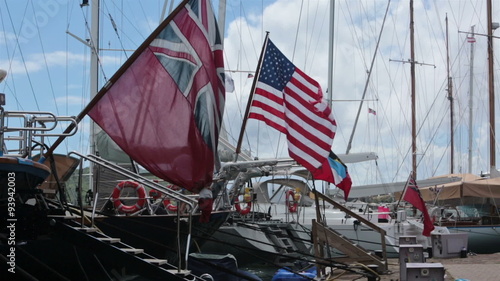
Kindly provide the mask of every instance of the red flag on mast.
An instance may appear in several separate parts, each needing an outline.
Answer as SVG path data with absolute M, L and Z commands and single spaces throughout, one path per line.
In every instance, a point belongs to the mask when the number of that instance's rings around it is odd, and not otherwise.
M 408 181 L 403 197 L 403 201 L 404 200 L 412 204 L 416 208 L 422 212 L 423 218 L 424 229 L 422 234 L 425 236 L 430 236 L 430 234 L 435 228 L 431 219 L 424 201 L 421 196 L 421 194 L 415 181 L 412 174 L 411 174 Z
M 109 84 L 97 95 L 102 96 L 90 111 L 89 116 L 133 159 L 153 174 L 175 185 L 197 192 L 212 181 L 214 168 L 214 164 L 218 164 L 217 147 L 225 100 L 222 42 L 214 15 L 208 0 L 191 0 L 183 2 L 174 12 L 176 14 L 167 18 L 126 63 L 125 69 L 111 78 Z

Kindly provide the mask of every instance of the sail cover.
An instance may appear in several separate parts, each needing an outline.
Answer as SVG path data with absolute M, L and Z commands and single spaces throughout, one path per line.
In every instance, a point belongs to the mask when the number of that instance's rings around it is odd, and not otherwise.
M 153 174 L 169 182 L 195 192 L 212 182 L 214 170 L 218 165 L 217 147 L 225 100 L 223 54 L 221 40 L 214 14 L 208 0 L 192 0 L 183 2 L 152 34 L 117 72 L 96 96 L 88 114 L 129 156 Z

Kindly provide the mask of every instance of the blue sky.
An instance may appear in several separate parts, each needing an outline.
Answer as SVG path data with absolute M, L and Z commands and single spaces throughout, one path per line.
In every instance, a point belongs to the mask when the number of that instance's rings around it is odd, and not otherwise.
M 90 8 L 80 8 L 78 1 L 60 0 L 19 0 L 0 2 L 0 68 L 8 71 L 8 78 L 0 84 L 0 91 L 7 95 L 7 110 L 33 110 L 50 111 L 60 115 L 77 115 L 89 99 L 89 48 L 65 32 L 68 31 L 83 39 L 89 38 L 86 20 L 90 26 Z M 456 98 L 456 170 L 466 171 L 467 156 L 468 104 L 470 45 L 465 44 L 465 34 L 458 31 L 468 31 L 474 25 L 477 33 L 486 33 L 485 1 L 438 0 L 434 1 L 415 1 L 415 38 L 416 60 L 437 67 L 417 66 L 417 122 L 419 126 L 419 176 L 428 177 L 449 172 L 449 105 L 446 98 L 446 70 L 445 15 L 449 18 L 451 72 L 455 82 Z M 231 134 L 237 136 L 251 83 L 244 71 L 255 71 L 265 31 L 269 31 L 273 41 L 281 51 L 299 67 L 327 88 L 329 0 L 309 1 L 287 0 L 241 1 L 228 1 L 225 37 L 226 66 L 236 83 L 236 92 L 227 94 L 227 127 Z M 362 184 L 406 178 L 411 167 L 409 152 L 410 143 L 409 116 L 409 65 L 390 61 L 409 59 L 409 13 L 408 0 L 399 0 L 391 3 L 377 54 L 359 124 L 355 135 L 352 152 L 375 151 L 380 158 L 377 166 L 372 163 L 349 167 L 355 184 Z M 344 153 L 351 133 L 373 55 L 387 5 L 385 0 L 336 1 L 333 68 L 333 108 L 339 127 L 332 147 L 336 153 Z M 135 1 L 103 1 L 101 48 L 134 50 L 159 23 L 164 2 L 157 0 Z M 477 36 L 474 76 L 475 101 L 474 142 L 474 174 L 487 170 L 487 99 L 484 95 L 486 71 L 485 39 Z M 249 135 L 244 144 L 261 158 L 287 155 L 283 137 L 256 121 L 251 121 L 247 130 Z M 101 53 L 102 71 L 108 79 L 125 60 L 131 51 L 103 51 Z M 61 147 L 61 152 L 73 150 L 84 151 L 88 146 L 88 119 L 80 127 L 81 132 Z M 499 7 L 494 3 L 494 21 L 499 21 Z M 109 14 L 116 23 L 118 32 L 113 31 Z M 368 107 L 378 111 L 376 116 L 368 114 Z M 495 42 L 495 53 L 500 44 Z M 212 5 L 217 8 L 218 0 Z

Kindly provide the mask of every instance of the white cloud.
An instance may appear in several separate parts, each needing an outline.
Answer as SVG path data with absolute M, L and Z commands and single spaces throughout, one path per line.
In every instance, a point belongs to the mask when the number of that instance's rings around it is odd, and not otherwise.
M 431 2 L 415 1 L 414 8 L 415 35 L 416 87 L 417 152 L 419 179 L 449 172 L 449 137 L 450 133 L 449 104 L 447 97 L 447 65 L 445 16 L 448 15 L 451 77 L 453 77 L 455 106 L 460 105 L 461 110 L 468 110 L 468 84 L 469 46 L 466 42 L 466 33 L 474 24 L 476 32 L 485 34 L 486 7 L 481 1 L 465 2 L 435 1 Z M 411 168 L 411 121 L 410 53 L 409 6 L 407 1 L 392 1 L 380 42 L 366 97 L 367 101 L 362 109 L 351 152 L 375 151 L 380 157 L 378 163 L 389 180 L 406 178 Z M 326 91 L 328 67 L 328 1 L 309 1 L 301 7 L 302 1 L 275 1 L 265 7 L 263 14 L 259 9 L 244 8 L 253 12 L 240 13 L 241 17 L 227 24 L 225 44 L 226 67 L 233 70 L 255 70 L 265 31 L 270 31 L 270 37 L 280 50 L 300 68 L 317 80 Z M 334 100 L 359 100 L 362 95 L 388 1 L 336 1 L 333 66 L 334 70 L 332 94 Z M 332 106 L 339 125 L 333 148 L 337 153 L 345 152 L 360 102 L 337 102 Z M 481 109 L 474 113 L 480 116 L 488 113 L 485 91 L 486 55 L 485 38 L 477 37 L 475 57 L 475 80 L 476 88 L 475 109 Z M 241 116 L 246 104 L 250 86 L 246 74 L 232 73 L 237 92 L 228 94 L 227 115 L 231 121 L 232 131 L 239 132 L 236 116 Z M 467 135 L 468 114 L 461 114 L 455 110 L 455 125 L 460 124 L 455 133 L 455 150 L 457 155 L 462 155 L 467 148 L 467 142 L 457 141 Z M 265 149 L 278 138 L 275 134 L 270 140 L 262 133 L 264 125 L 254 125 L 258 121 L 251 120 L 246 131 L 251 136 L 260 128 L 262 144 L 258 147 L 257 137 L 252 140 L 253 152 L 267 153 Z M 487 153 L 487 143 L 476 143 L 474 173 L 487 169 L 487 162 L 483 153 Z M 377 116 L 369 115 L 366 107 L 377 109 Z M 455 163 L 455 171 L 463 167 L 463 163 Z M 486 122 L 487 118 L 477 116 L 478 120 Z M 500 7 L 494 7 L 494 16 Z
M 270 37 L 280 50 L 299 67 L 319 82 L 326 92 L 328 77 L 328 62 L 333 61 L 333 86 L 330 90 L 334 98 L 333 110 L 338 123 L 338 131 L 332 147 L 336 153 L 344 153 L 355 121 L 360 99 L 362 95 L 388 0 L 361 1 L 345 0 L 335 1 L 334 50 L 333 58 L 328 58 L 329 18 L 329 1 L 275 0 L 270 1 L 246 1 L 228 1 L 225 37 L 226 69 L 255 72 L 266 30 L 270 32 Z M 416 112 L 418 135 L 419 178 L 428 177 L 449 171 L 449 102 L 447 98 L 445 14 L 449 19 L 449 33 L 450 65 L 454 88 L 457 168 L 464 168 L 467 159 L 469 70 L 470 46 L 465 40 L 467 31 L 474 25 L 477 33 L 486 34 L 486 14 L 484 1 L 437 1 L 414 1 L 415 41 L 415 60 L 429 65 L 416 65 Z M 410 59 L 409 2 L 392 0 L 385 24 L 370 81 L 354 138 L 351 152 L 375 151 L 379 156 L 378 169 L 373 164 L 349 165 L 355 184 L 373 183 L 382 179 L 388 181 L 405 179 L 411 167 L 410 64 L 401 62 Z M 87 92 L 89 51 L 79 53 L 75 47 L 63 52 L 65 39 L 52 24 L 59 23 L 59 15 L 55 13 L 41 31 L 51 30 L 52 41 L 46 43 L 45 59 L 33 38 L 31 45 L 22 44 L 24 63 L 18 51 L 9 53 L 13 58 L 2 55 L 0 66 L 9 71 L 8 79 L 14 79 L 29 71 L 37 95 L 41 98 L 52 99 L 48 92 L 50 85 L 39 82 L 47 80 L 45 60 L 52 75 L 56 98 L 69 88 L 70 97 L 56 99 L 55 103 L 61 105 L 82 103 L 77 91 Z M 103 44 L 113 48 L 136 48 L 158 22 L 162 6 L 141 1 L 126 3 L 122 6 L 107 6 L 118 27 L 120 39 L 110 27 L 109 19 L 104 20 Z M 474 56 L 474 169 L 474 173 L 488 170 L 488 101 L 487 96 L 486 37 L 477 35 Z M 242 142 L 261 158 L 286 155 L 285 138 L 262 123 L 252 120 L 247 125 L 248 138 Z M 235 93 L 227 93 L 226 125 L 234 140 L 238 136 L 252 81 L 245 72 L 230 72 L 236 87 Z M 105 51 L 100 55 L 107 79 L 111 77 L 125 59 L 125 55 Z M 79 8 L 70 29 L 76 34 L 87 34 Z M 0 33 L 0 46 L 7 44 L 14 38 L 11 32 Z M 25 100 L 9 80 L 5 80 L 11 95 L 17 94 L 18 100 Z M 377 117 L 367 113 L 367 107 L 376 109 Z M 500 43 L 494 42 L 495 54 L 499 53 Z M 494 3 L 494 17 L 499 14 L 499 7 Z M 16 87 L 27 86 L 25 77 Z M 70 81 L 66 81 L 64 69 L 68 74 Z M 79 5 L 72 2 L 67 5 Z
M 32 54 L 27 55 L 25 61 L 19 56 L 9 61 L 6 60 L 0 61 L 0 64 L 3 65 L 8 66 L 9 72 L 16 74 L 19 73 L 34 73 L 43 69 L 45 69 L 46 66 L 50 68 L 55 67 L 63 67 L 76 63 L 80 64 L 86 61 L 84 55 L 70 52 L 58 51 L 54 51 L 56 52 L 47 53 L 44 55 L 40 53 Z
M 8 44 L 9 43 L 13 42 L 15 39 L 15 35 L 9 32 L 1 31 L 0 32 L 0 46 L 3 46 Z
M 84 99 L 83 100 L 81 96 L 63 96 L 65 97 L 60 97 L 56 98 L 56 103 L 62 106 L 67 106 L 65 105 L 74 106 L 84 106 L 86 103 Z

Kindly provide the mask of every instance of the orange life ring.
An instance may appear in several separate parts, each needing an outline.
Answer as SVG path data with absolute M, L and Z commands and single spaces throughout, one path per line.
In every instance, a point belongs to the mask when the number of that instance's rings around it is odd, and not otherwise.
M 247 201 L 246 204 L 247 204 L 245 208 L 242 209 L 240 205 L 240 203 L 238 197 L 236 197 L 235 200 L 234 204 L 237 212 L 241 214 L 242 215 L 246 215 L 250 212 L 251 208 L 251 201 Z M 245 199 L 245 196 L 244 197 Z
M 290 190 L 286 191 L 286 201 L 288 208 L 289 211 L 293 213 L 297 212 L 298 208 L 298 203 L 300 200 L 301 196 L 299 192 L 295 192 L 294 190 Z
M 118 212 L 125 213 L 133 213 L 138 211 L 142 209 L 146 202 L 146 192 L 143 186 L 136 182 L 132 181 L 121 181 L 114 189 L 112 195 L 112 199 L 114 207 Z M 124 205 L 120 199 L 120 195 L 122 190 L 127 187 L 135 189 L 137 197 L 139 198 L 135 204 L 131 206 L 127 205 Z

